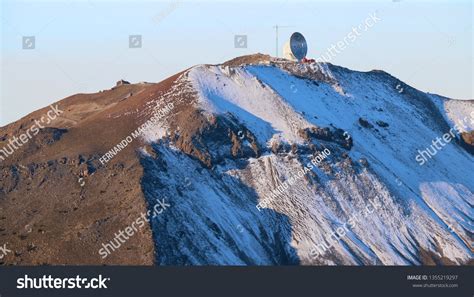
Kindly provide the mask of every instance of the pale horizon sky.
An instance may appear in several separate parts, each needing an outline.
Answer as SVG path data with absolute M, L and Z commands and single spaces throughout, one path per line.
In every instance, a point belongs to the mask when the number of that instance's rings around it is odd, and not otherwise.
M 352 29 L 374 13 L 381 19 L 333 58 L 331 63 L 359 71 L 381 69 L 420 90 L 456 99 L 473 99 L 473 1 L 407 1 L 403 0 L 353 1 L 204 1 L 117 1 L 109 0 L 19 1 L 1 0 L 1 18 L 0 127 L 15 121 L 31 112 L 75 93 L 90 93 L 110 88 L 121 78 L 134 83 L 142 81 L 158 82 L 182 70 L 198 64 L 217 64 L 238 56 L 260 52 L 275 56 L 275 36 L 274 25 L 291 26 L 280 29 L 279 40 L 280 52 L 283 44 L 294 31 L 303 32 L 308 42 L 308 57 L 317 58 L 333 44 L 343 40 Z M 142 48 L 129 48 L 129 35 L 142 35 Z M 234 35 L 247 35 L 247 48 L 234 48 Z M 22 49 L 23 36 L 35 36 L 35 49 Z

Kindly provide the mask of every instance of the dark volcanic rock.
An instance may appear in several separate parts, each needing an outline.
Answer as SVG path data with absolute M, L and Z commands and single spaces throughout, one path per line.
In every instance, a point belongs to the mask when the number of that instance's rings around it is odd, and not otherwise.
M 384 128 L 388 127 L 389 125 L 389 124 L 383 121 L 379 120 L 375 122 L 377 123 L 376 124 L 381 127 Z
M 362 118 L 358 118 L 360 119 L 358 121 L 361 126 L 365 128 L 372 128 L 374 127 L 371 123 L 366 120 Z
M 344 130 L 336 128 L 330 128 L 326 127 L 322 128 L 318 127 L 310 127 L 312 128 L 299 129 L 299 134 L 302 138 L 311 143 L 314 139 L 318 140 L 322 140 L 335 143 L 349 150 L 352 148 L 353 142 L 351 137 Z

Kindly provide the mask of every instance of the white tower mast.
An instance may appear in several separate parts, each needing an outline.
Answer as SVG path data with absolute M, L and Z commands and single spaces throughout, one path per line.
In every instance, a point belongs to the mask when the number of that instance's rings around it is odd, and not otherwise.
M 282 26 L 276 25 L 272 27 L 275 29 L 276 35 L 276 51 L 275 55 L 278 59 L 279 53 L 278 55 L 279 51 L 278 49 L 279 41 L 279 28 L 289 28 L 293 26 Z

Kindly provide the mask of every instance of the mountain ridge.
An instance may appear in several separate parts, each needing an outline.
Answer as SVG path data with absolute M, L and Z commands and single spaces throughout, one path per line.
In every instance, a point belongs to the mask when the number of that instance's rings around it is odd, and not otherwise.
M 296 64 L 262 55 L 238 57 L 220 65 L 197 65 L 156 84 L 126 84 L 95 94 L 77 94 L 56 103 L 66 111 L 59 119 L 51 123 L 51 128 L 68 130 L 47 146 L 21 148 L 0 164 L 2 175 L 0 205 L 6 214 L 2 220 L 2 237 L 8 240 L 16 252 L 6 257 L 5 264 L 174 264 L 265 264 L 342 265 L 405 264 L 466 264 L 472 257 L 472 215 L 466 207 L 473 202 L 473 186 L 467 165 L 473 159 L 457 142 L 438 154 L 449 154 L 460 173 L 451 176 L 435 174 L 428 182 L 420 179 L 421 170 L 412 158 L 388 149 L 391 145 L 403 149 L 395 140 L 407 136 L 424 140 L 405 139 L 409 148 L 428 146 L 430 139 L 452 127 L 448 121 L 458 110 L 451 104 L 452 113 L 444 111 L 445 97 L 423 93 L 410 87 L 389 74 L 381 71 L 358 72 L 329 64 Z M 173 206 L 121 248 L 105 259 L 99 259 L 98 250 L 117 231 L 124 228 L 142 212 L 153 208 L 158 197 L 167 197 Z M 353 213 L 358 213 L 368 200 L 382 195 L 389 202 L 360 226 L 354 226 L 324 257 L 312 259 L 311 250 Z M 256 207 L 259 200 L 324 148 L 331 149 L 331 156 L 285 192 L 282 199 L 261 213 Z M 149 119 L 155 108 L 174 102 L 172 113 L 132 142 L 104 166 L 98 159 Z M 45 113 L 44 108 L 0 129 L 0 135 L 7 139 L 27 128 L 32 119 Z M 58 249 L 70 249 L 80 244 L 82 251 L 62 256 Z M 422 224 L 433 224 L 433 235 L 427 235 Z M 453 195 L 454 206 L 447 207 L 449 200 L 446 193 Z M 68 222 L 67 228 L 55 225 L 62 220 Z M 433 159 L 425 165 L 438 170 Z M 409 134 L 413 126 L 423 132 Z M 474 111 L 474 102 L 464 102 Z M 407 119 L 397 119 L 402 114 L 410 115 Z M 364 233 L 363 229 L 371 230 L 374 236 Z M 27 232 L 26 224 L 37 232 Z M 76 180 L 81 178 L 85 181 L 84 187 Z M 440 164 L 452 164 L 443 158 Z M 354 143 L 345 147 L 348 138 Z M 413 173 L 419 177 L 412 183 Z M 412 120 L 412 127 L 403 121 Z M 388 168 L 394 163 L 400 168 Z M 389 213 L 400 216 L 391 219 Z M 67 239 L 58 244 L 59 237 Z M 408 148 L 406 155 L 414 155 Z M 403 213 L 411 213 L 405 220 Z M 38 137 L 51 138 L 40 133 Z

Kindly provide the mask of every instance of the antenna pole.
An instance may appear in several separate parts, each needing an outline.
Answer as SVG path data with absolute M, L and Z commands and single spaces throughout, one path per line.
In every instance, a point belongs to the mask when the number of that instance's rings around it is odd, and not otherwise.
M 278 25 L 275 26 L 276 30 L 276 56 L 278 59 Z
M 275 45 L 276 49 L 274 50 L 276 50 L 275 55 L 278 59 L 279 55 L 279 49 L 278 51 L 279 45 L 279 29 L 282 28 L 289 28 L 292 26 L 282 26 L 276 25 L 272 27 L 275 28 L 276 37 L 276 41 Z

